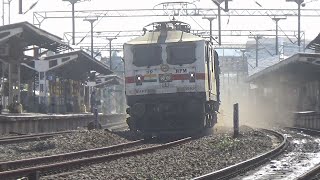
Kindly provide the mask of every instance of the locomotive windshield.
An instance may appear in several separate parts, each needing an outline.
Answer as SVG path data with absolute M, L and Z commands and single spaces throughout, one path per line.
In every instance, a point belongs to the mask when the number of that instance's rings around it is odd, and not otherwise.
M 195 44 L 191 43 L 181 44 L 182 43 L 178 43 L 174 44 L 168 45 L 167 50 L 168 57 L 167 58 L 167 63 L 172 65 L 176 65 L 189 64 L 193 63 L 196 61 L 195 52 Z
M 138 67 L 149 66 L 154 66 L 159 65 L 162 63 L 161 50 L 161 46 L 157 45 L 137 45 L 132 48 L 133 54 L 133 64 Z

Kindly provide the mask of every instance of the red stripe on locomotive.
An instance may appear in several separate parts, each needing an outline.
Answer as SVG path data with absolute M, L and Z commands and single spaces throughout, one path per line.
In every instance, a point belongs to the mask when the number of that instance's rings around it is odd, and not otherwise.
M 190 74 L 172 74 L 172 80 L 189 80 L 190 78 Z M 205 73 L 196 73 L 196 79 L 199 80 L 205 80 Z M 126 83 L 135 83 L 135 76 L 130 76 L 132 77 L 126 77 L 125 80 Z M 143 83 L 144 76 L 141 76 L 142 80 Z
M 135 82 L 134 78 L 136 77 L 131 77 L 133 76 L 129 77 L 125 77 L 125 83 L 134 83 Z

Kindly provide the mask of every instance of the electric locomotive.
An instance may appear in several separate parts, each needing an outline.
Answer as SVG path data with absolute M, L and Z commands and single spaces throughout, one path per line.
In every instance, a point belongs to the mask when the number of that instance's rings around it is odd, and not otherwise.
M 219 65 L 218 56 L 211 43 L 200 37 L 190 33 L 190 25 L 180 21 L 169 21 L 165 22 L 156 22 L 149 25 L 144 28 L 144 35 L 136 38 L 124 44 L 125 82 L 126 95 L 128 108 L 127 113 L 131 116 L 126 120 L 131 131 L 139 131 L 148 136 L 171 133 L 190 133 L 197 132 L 204 129 L 213 127 L 217 120 L 217 114 L 220 102 L 219 97 Z M 148 31 L 146 27 L 150 27 L 153 29 Z

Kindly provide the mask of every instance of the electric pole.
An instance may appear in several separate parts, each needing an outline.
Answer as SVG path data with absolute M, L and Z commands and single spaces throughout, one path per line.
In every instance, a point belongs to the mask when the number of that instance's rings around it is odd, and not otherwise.
M 218 37 L 218 43 L 220 47 L 221 45 L 221 3 L 224 2 L 225 2 L 225 9 L 222 9 L 226 12 L 230 11 L 229 10 L 228 5 L 228 1 L 232 1 L 230 0 L 212 0 L 213 2 L 214 3 L 215 3 L 218 8 L 218 28 L 219 32 Z
M 75 45 L 75 19 L 74 10 L 75 12 L 74 8 L 74 4 L 78 2 L 80 0 L 64 0 L 62 1 L 67 1 L 71 3 L 72 7 L 72 35 L 73 33 L 72 38 L 73 42 L 72 40 L 72 45 Z
M 93 58 L 94 57 L 93 54 L 93 23 L 98 19 L 96 18 L 88 18 L 84 19 L 84 21 L 88 21 L 91 25 L 91 57 Z
M 282 20 L 286 19 L 286 17 L 275 17 L 271 19 L 274 20 L 276 24 L 276 43 L 275 47 L 276 45 L 275 50 L 277 56 L 279 52 L 278 43 L 278 23 L 281 19 Z
M 215 18 L 216 20 L 216 17 L 204 17 L 201 19 L 205 19 L 209 20 L 210 26 L 209 35 L 210 39 L 210 43 L 212 43 L 212 37 L 213 39 L 212 34 L 212 22 Z
M 250 38 L 254 38 L 256 42 L 256 67 L 258 67 L 258 54 L 259 48 L 258 50 L 259 46 L 259 39 L 263 38 L 262 37 L 261 35 L 255 35 L 253 36 L 248 37 Z
M 111 47 L 112 43 L 111 45 L 112 41 L 113 40 L 118 38 L 115 37 L 111 37 L 106 39 L 109 40 L 109 56 L 110 70 L 112 70 L 112 53 L 111 49 L 112 45 Z
M 305 6 L 304 2 L 303 4 L 304 0 L 285 0 L 288 2 L 296 2 L 298 6 L 298 41 L 299 51 L 300 49 L 301 41 L 300 32 L 301 30 L 300 31 L 301 26 L 300 22 L 301 14 L 301 5 L 304 6 Z

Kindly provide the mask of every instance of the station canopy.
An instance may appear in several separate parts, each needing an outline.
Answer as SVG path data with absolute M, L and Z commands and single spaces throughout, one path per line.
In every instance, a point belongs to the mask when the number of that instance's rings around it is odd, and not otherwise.
M 29 50 L 33 48 L 44 49 L 52 51 L 58 53 L 72 48 L 63 42 L 61 38 L 38 28 L 31 24 L 27 22 L 21 22 L 19 23 L 12 24 L 0 26 L 0 48 L 1 50 L 0 55 L 1 59 L 8 61 L 17 60 L 24 60 L 23 53 L 24 51 Z
M 309 43 L 306 48 L 318 51 L 320 51 L 320 34 L 319 32 L 318 36 Z
M 108 76 L 99 77 L 100 81 L 101 82 L 96 82 L 98 83 L 94 86 L 98 88 L 114 85 L 119 85 L 124 83 L 124 80 L 118 76 L 116 75 L 106 75 Z
M 298 53 L 278 63 L 248 77 L 247 82 L 258 84 L 264 84 L 269 82 L 273 82 L 293 84 L 298 84 L 305 81 L 320 80 L 320 54 L 314 53 Z
M 44 61 L 49 61 L 49 68 L 47 72 L 49 74 L 53 74 L 56 76 L 61 77 L 65 79 L 80 80 L 86 80 L 90 72 L 91 71 L 95 71 L 100 74 L 104 75 L 108 75 L 113 73 L 106 64 L 103 63 L 93 58 L 88 54 L 82 50 L 78 50 L 80 51 L 77 51 L 61 54 L 51 56 L 44 58 Z

